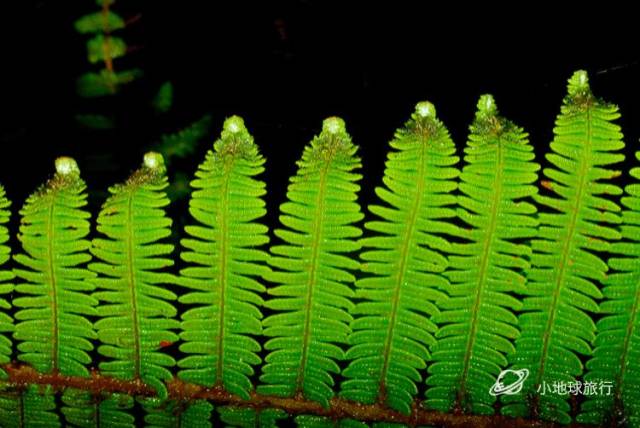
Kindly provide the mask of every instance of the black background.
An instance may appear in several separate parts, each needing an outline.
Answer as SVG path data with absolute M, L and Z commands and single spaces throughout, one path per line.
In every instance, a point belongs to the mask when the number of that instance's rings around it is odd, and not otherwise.
M 373 187 L 379 183 L 390 138 L 409 116 L 418 100 L 432 100 L 461 151 L 480 94 L 493 93 L 501 112 L 529 132 L 540 161 L 551 139 L 554 120 L 566 90 L 566 81 L 575 69 L 587 69 L 595 94 L 620 106 L 628 155 L 638 148 L 640 107 L 639 60 L 635 15 L 613 4 L 588 6 L 584 2 L 564 11 L 524 5 L 517 10 L 511 6 L 493 9 L 459 4 L 440 11 L 433 2 L 342 2 L 302 0 L 284 2 L 154 1 L 129 0 L 116 2 L 112 9 L 126 18 L 140 18 L 120 34 L 135 50 L 123 60 L 116 60 L 116 70 L 134 66 L 144 68 L 145 78 L 108 100 L 87 101 L 75 95 L 75 78 L 83 72 L 97 69 L 86 61 L 86 36 L 75 33 L 73 23 L 80 15 L 100 9 L 94 1 L 21 1 L 3 3 L 1 79 L 3 112 L 0 118 L 0 180 L 16 206 L 52 173 L 54 158 L 61 155 L 76 156 L 91 191 L 104 191 L 108 185 L 122 180 L 140 164 L 142 154 L 165 132 L 174 131 L 207 113 L 213 114 L 212 136 L 197 148 L 196 155 L 178 167 L 191 175 L 218 133 L 225 116 L 241 114 L 268 161 L 264 178 L 269 187 L 269 203 L 273 208 L 283 199 L 286 185 L 305 144 L 318 132 L 323 119 L 334 114 L 344 118 L 362 157 L 364 174 L 362 203 L 372 201 Z M 121 126 L 114 132 L 85 132 L 75 124 L 75 113 L 115 113 Z M 171 113 L 163 117 L 154 116 L 148 101 L 165 79 L 174 82 L 175 104 Z

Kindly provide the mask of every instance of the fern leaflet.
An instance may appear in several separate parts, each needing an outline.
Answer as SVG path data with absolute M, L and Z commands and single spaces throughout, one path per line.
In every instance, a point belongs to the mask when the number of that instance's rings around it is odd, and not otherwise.
M 260 335 L 262 315 L 258 307 L 264 305 L 260 294 L 266 290 L 254 277 L 268 273 L 266 265 L 267 253 L 256 248 L 268 242 L 267 227 L 255 221 L 266 214 L 265 203 L 261 198 L 266 192 L 264 183 L 253 178 L 263 171 L 264 159 L 259 153 L 241 118 L 235 116 L 225 120 L 223 133 L 200 167 L 192 184 L 194 190 L 190 204 L 190 213 L 199 225 L 186 226 L 185 230 L 192 238 L 182 239 L 184 249 L 182 259 L 193 265 L 182 270 L 182 284 L 192 290 L 180 298 L 180 302 L 197 306 L 186 311 L 183 315 L 180 351 L 190 355 L 180 361 L 180 378 L 205 386 L 222 386 L 228 391 L 247 399 L 253 387 L 249 378 L 254 372 L 252 366 L 262 362 L 257 353 L 262 348 L 253 336 Z
M 478 414 L 492 414 L 495 397 L 488 393 L 500 371 L 508 362 L 505 355 L 515 350 L 512 341 L 518 336 L 517 319 L 513 312 L 522 305 L 511 293 L 524 291 L 525 278 L 521 270 L 528 267 L 529 246 L 520 242 L 519 239 L 533 237 L 536 231 L 535 206 L 527 200 L 538 191 L 532 183 L 536 181 L 539 165 L 533 162 L 534 154 L 525 132 L 513 123 L 499 116 L 492 96 L 485 95 L 480 98 L 476 115 L 465 151 L 465 164 L 460 177 L 459 216 L 470 228 L 461 230 L 461 237 L 468 239 L 469 243 L 453 243 L 451 247 L 450 266 L 444 273 L 451 283 L 447 290 L 450 298 L 440 304 L 441 314 L 435 317 L 437 324 L 443 324 L 437 334 L 438 341 L 433 350 L 434 363 L 430 365 L 426 403 L 428 407 L 447 412 L 455 408 Z
M 622 215 L 622 236 L 626 241 L 611 244 L 611 252 L 618 256 L 610 259 L 608 265 L 617 272 L 607 277 L 603 293 L 606 300 L 600 304 L 600 310 L 605 316 L 598 321 L 593 357 L 587 363 L 587 373 L 584 380 L 599 386 L 607 382 L 612 386 L 609 395 L 605 389 L 601 394 L 590 395 L 582 406 L 582 413 L 577 417 L 580 422 L 604 425 L 626 421 L 632 426 L 640 426 L 640 187 L 638 181 L 625 187 L 627 195 L 621 199 L 625 209 Z M 640 181 L 640 168 L 636 167 L 631 170 L 632 177 Z M 636 158 L 640 161 L 640 152 L 636 152 Z
M 353 291 L 351 287 L 355 277 L 348 271 L 358 269 L 358 262 L 342 254 L 359 250 L 359 244 L 353 239 L 361 236 L 361 229 L 353 225 L 364 217 L 357 202 L 358 180 L 362 177 L 352 171 L 361 165 L 355 154 L 357 147 L 353 145 L 342 120 L 337 117 L 324 120 L 322 132 L 304 150 L 297 174 L 291 178 L 287 195 L 288 201 L 281 205 L 280 221 L 287 229 L 276 229 L 275 234 L 285 243 L 271 247 L 270 265 L 280 270 L 267 275 L 267 279 L 279 285 L 268 290 L 273 298 L 265 304 L 268 308 L 278 312 L 266 318 L 264 335 L 272 338 L 264 344 L 269 353 L 260 379 L 264 384 L 257 388 L 262 393 L 290 397 L 300 394 L 325 406 L 334 394 L 332 373 L 339 373 L 340 369 L 336 361 L 344 358 L 344 352 L 339 345 L 346 343 L 350 330 Z
M 172 331 L 180 326 L 175 318 L 177 312 L 171 301 L 176 300 L 176 295 L 166 287 L 176 282 L 174 276 L 161 270 L 172 265 L 174 260 L 164 257 L 173 251 L 173 245 L 160 242 L 170 235 L 171 219 L 166 216 L 165 209 L 169 202 L 164 189 L 168 186 L 162 156 L 150 151 L 144 158 L 144 164 L 123 184 L 114 186 L 109 189 L 112 194 L 104 204 L 98 218 L 98 230 L 105 238 L 94 238 L 91 250 L 99 261 L 88 266 L 100 275 L 96 281 L 99 290 L 94 295 L 101 302 L 97 312 L 100 319 L 95 324 L 101 344 L 98 349 L 99 353 L 110 360 L 100 362 L 100 369 L 103 374 L 127 380 L 139 380 L 156 389 L 160 397 L 165 398 L 168 392 L 163 382 L 173 378 L 169 368 L 175 365 L 174 358 L 161 351 L 163 347 L 178 340 L 178 336 Z
M 609 241 L 620 239 L 620 233 L 608 224 L 618 224 L 620 207 L 605 196 L 621 194 L 621 188 L 607 182 L 621 173 L 604 167 L 624 160 L 624 154 L 616 153 L 624 147 L 619 127 L 610 122 L 619 116 L 616 107 L 595 99 L 590 90 L 586 73 L 578 70 L 569 80 L 568 93 L 554 129 L 555 136 L 546 158 L 554 166 L 543 171 L 547 179 L 542 183 L 559 197 L 537 195 L 537 202 L 552 210 L 539 214 L 540 226 L 536 239 L 532 241 L 532 267 L 528 274 L 527 294 L 519 320 L 522 332 L 516 343 L 516 352 L 510 362 L 516 367 L 529 369 L 530 373 L 521 393 L 506 397 L 502 413 L 514 416 L 532 415 L 565 423 L 571 422 L 566 395 L 544 393 L 544 389 L 556 382 L 574 382 L 584 369 L 577 354 L 590 355 L 596 327 L 587 312 L 598 312 L 598 306 L 594 300 L 603 297 L 596 282 L 604 280 L 608 268 L 605 262 L 594 252 L 609 251 Z
M 443 124 L 435 116 L 435 109 L 431 103 L 418 103 L 412 118 L 403 129 L 398 130 L 390 146 L 398 151 L 389 154 L 383 181 L 386 187 L 376 187 L 376 194 L 387 206 L 374 205 L 368 208 L 382 220 L 365 223 L 365 227 L 379 235 L 362 239 L 362 246 L 369 249 L 361 255 L 363 271 L 374 275 L 357 280 L 356 296 L 364 301 L 355 305 L 350 344 L 346 357 L 353 360 L 342 374 L 349 380 L 342 383 L 341 397 L 369 404 L 379 402 L 406 414 L 410 413 L 413 397 L 417 392 L 416 382 L 422 380 L 418 369 L 424 369 L 429 356 L 428 347 L 435 343 L 436 326 L 430 318 L 439 312 L 434 302 L 447 298 L 439 289 L 446 289 L 447 280 L 440 275 L 449 262 L 440 252 L 449 248 L 448 241 L 439 235 L 448 231 L 453 234 L 452 225 L 446 221 L 455 216 L 455 210 L 450 207 L 457 201 L 451 192 L 458 187 L 454 180 L 460 172 L 453 166 L 460 160 L 455 154 L 455 146 Z

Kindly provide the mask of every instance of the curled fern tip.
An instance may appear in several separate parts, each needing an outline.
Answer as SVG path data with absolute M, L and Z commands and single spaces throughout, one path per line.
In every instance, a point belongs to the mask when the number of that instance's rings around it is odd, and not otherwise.
M 590 92 L 589 80 L 587 72 L 584 70 L 577 70 L 572 76 L 569 80 L 568 89 L 569 95 L 574 96 L 579 95 L 583 95 Z
M 497 114 L 497 107 L 493 96 L 489 94 L 486 94 L 481 96 L 478 102 L 477 109 L 478 107 L 478 115 L 487 116 L 493 116 Z
M 224 131 L 227 131 L 234 134 L 238 133 L 247 129 L 245 128 L 244 120 L 240 117 L 235 115 L 226 119 L 223 126 Z
M 337 134 L 346 132 L 346 128 L 345 123 L 341 118 L 335 117 L 331 117 L 323 120 L 323 132 L 327 132 L 331 134 Z
M 79 168 L 77 162 L 73 158 L 69 157 L 60 157 L 55 160 L 55 168 L 57 173 L 62 175 L 79 174 Z
M 154 170 L 158 170 L 164 168 L 164 160 L 163 156 L 159 153 L 155 152 L 147 152 L 144 156 L 144 166 L 150 169 Z
M 416 112 L 420 117 L 425 118 L 429 117 L 434 118 L 435 118 L 436 112 L 435 108 L 433 104 L 427 101 L 423 101 L 416 104 Z

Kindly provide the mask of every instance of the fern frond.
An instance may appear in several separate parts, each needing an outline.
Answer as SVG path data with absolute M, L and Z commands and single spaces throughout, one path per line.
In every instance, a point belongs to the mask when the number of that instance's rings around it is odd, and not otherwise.
M 252 428 L 269 428 L 278 426 L 277 420 L 287 419 L 287 414 L 283 410 L 277 409 L 260 409 L 244 408 L 228 406 L 218 408 L 221 421 L 225 423 L 227 427 Z
M 83 97 L 100 97 L 117 93 L 122 85 L 132 82 L 142 76 L 142 70 L 138 69 L 125 70 L 116 72 L 107 69 L 103 69 L 98 72 L 88 72 L 80 76 L 76 83 L 76 90 L 78 94 Z
M 620 233 L 611 226 L 620 223 L 619 206 L 608 197 L 621 194 L 621 189 L 609 180 L 621 173 L 605 167 L 622 161 L 624 156 L 620 151 L 624 146 L 619 127 L 611 122 L 620 116 L 616 107 L 598 100 L 591 94 L 586 73 L 578 70 L 569 80 L 568 91 L 554 129 L 555 136 L 546 158 L 553 166 L 544 170 L 545 180 L 542 184 L 558 196 L 554 197 L 540 194 L 536 201 L 551 210 L 539 214 L 540 225 L 537 239 L 532 241 L 532 267 L 528 274 L 527 296 L 519 320 L 522 332 L 516 343 L 517 351 L 511 360 L 514 367 L 527 369 L 531 372 L 520 394 L 505 397 L 504 415 L 531 416 L 567 423 L 571 420 L 566 395 L 548 393 L 554 382 L 574 383 L 583 370 L 578 354 L 589 355 L 595 335 L 595 326 L 588 312 L 598 312 L 596 300 L 603 296 L 597 284 L 606 278 L 607 265 L 596 252 L 609 251 L 611 241 L 620 239 Z
M 520 240 L 533 237 L 536 232 L 535 206 L 528 199 L 538 191 L 534 184 L 539 166 L 534 160 L 534 152 L 522 128 L 499 116 L 493 97 L 485 95 L 480 98 L 476 115 L 465 151 L 465 165 L 460 176 L 459 217 L 469 227 L 460 231 L 468 243 L 453 243 L 451 247 L 450 266 L 444 273 L 451 283 L 447 290 L 450 297 L 439 305 L 441 312 L 434 320 L 441 325 L 432 355 L 434 363 L 430 365 L 426 405 L 431 408 L 450 413 L 454 408 L 477 414 L 493 414 L 495 398 L 489 392 L 499 373 L 507 364 L 506 354 L 514 351 L 513 341 L 519 334 L 515 312 L 522 304 L 513 294 L 524 292 L 525 278 L 522 271 L 529 266 L 530 247 Z
M 186 311 L 182 316 L 181 351 L 190 355 L 179 362 L 180 376 L 183 380 L 206 386 L 222 386 L 228 391 L 247 399 L 253 387 L 249 378 L 254 372 L 253 366 L 262 363 L 257 354 L 261 348 L 254 336 L 260 335 L 262 315 L 258 307 L 264 304 L 260 295 L 266 288 L 255 279 L 268 273 L 266 265 L 267 253 L 257 248 L 268 242 L 267 227 L 257 221 L 266 214 L 265 203 L 262 198 L 266 194 L 265 183 L 254 178 L 264 170 L 264 160 L 240 117 L 234 116 L 225 121 L 221 137 L 214 145 L 214 151 L 209 151 L 203 164 L 199 167 L 192 185 L 194 189 L 190 203 L 190 213 L 199 224 L 185 227 L 185 231 L 191 238 L 181 240 L 183 248 L 182 259 L 191 265 L 181 271 L 181 283 L 192 291 L 180 297 L 180 302 L 197 306 Z
M 97 338 L 89 317 L 95 315 L 97 301 L 89 295 L 94 289 L 94 274 L 83 266 L 92 259 L 89 251 L 90 243 L 86 238 L 90 230 L 89 214 L 86 210 L 86 185 L 80 177 L 77 165 L 72 158 L 58 158 L 56 162 L 56 175 L 28 199 L 20 212 L 22 216 L 19 237 L 24 253 L 16 255 L 15 260 L 24 268 L 16 268 L 15 273 L 22 282 L 16 285 L 16 290 L 19 295 L 13 302 L 19 309 L 14 317 L 18 320 L 13 337 L 18 340 L 18 359 L 29 364 L 41 373 L 59 373 L 72 376 L 89 376 L 86 365 L 92 362 L 89 353 L 94 348 L 91 340 Z
M 354 276 L 351 272 L 359 267 L 358 263 L 345 255 L 358 250 L 360 246 L 356 239 L 363 233 L 354 224 L 363 218 L 357 199 L 359 174 L 352 172 L 361 165 L 355 154 L 357 147 L 353 145 L 341 119 L 331 118 L 324 121 L 322 132 L 304 150 L 297 174 L 291 178 L 287 193 L 288 201 L 281 205 L 280 221 L 287 229 L 278 229 L 274 232 L 285 244 L 272 246 L 269 263 L 279 271 L 267 275 L 267 279 L 279 285 L 269 289 L 269 294 L 274 297 L 264 305 L 277 312 L 264 320 L 264 336 L 271 337 L 264 346 L 269 352 L 260 380 L 264 383 L 257 388 L 262 393 L 290 397 L 300 394 L 325 406 L 334 394 L 332 373 L 339 373 L 337 361 L 345 358 L 341 345 L 346 343 L 350 330 Z
M 168 112 L 171 108 L 173 104 L 173 85 L 171 81 L 165 81 L 159 88 L 151 103 L 153 108 L 156 113 L 164 113 Z
M 161 351 L 163 347 L 178 340 L 178 336 L 172 331 L 180 326 L 175 319 L 177 312 L 172 302 L 177 296 L 167 287 L 175 282 L 174 276 L 162 270 L 173 264 L 173 260 L 165 257 L 173 252 L 173 245 L 161 242 L 170 235 L 171 219 L 166 216 L 165 207 L 170 203 L 164 190 L 167 186 L 166 174 L 161 154 L 150 152 L 145 155 L 143 167 L 137 171 L 123 184 L 109 188 L 111 195 L 104 204 L 99 215 L 97 229 L 105 238 L 94 238 L 91 251 L 100 262 L 93 263 L 88 267 L 100 275 L 95 281 L 99 290 L 93 295 L 101 302 L 97 312 L 100 319 L 95 324 L 101 344 L 97 351 L 110 361 L 102 361 L 99 367 L 103 374 L 127 380 L 139 380 L 157 390 L 160 397 L 166 397 L 167 391 L 164 383 L 173 377 L 169 369 L 175 365 L 174 358 Z
M 10 249 L 7 243 L 9 239 L 9 233 L 6 225 L 9 221 L 10 217 L 10 203 L 6 196 L 4 188 L 0 184 L 0 296 L 7 295 L 13 291 L 13 285 L 11 282 L 14 278 L 13 272 L 7 268 L 7 263 L 10 257 Z M 14 321 L 8 313 L 11 308 L 11 304 L 3 297 L 0 297 L 0 365 L 10 362 L 12 353 L 12 342 L 6 333 L 12 333 L 14 329 Z M 6 379 L 6 372 L 0 367 L 0 382 Z
M 593 356 L 587 363 L 588 370 L 583 383 L 590 382 L 596 386 L 598 394 L 589 394 L 583 404 L 578 418 L 580 422 L 612 426 L 625 420 L 631 427 L 640 426 L 640 182 L 640 168 L 636 167 L 631 170 L 631 175 L 636 181 L 625 188 L 627 196 L 621 198 L 625 209 L 622 214 L 622 226 L 621 230 L 624 241 L 612 243 L 610 251 L 617 256 L 609 260 L 608 266 L 617 271 L 605 279 L 603 292 L 605 300 L 600 304 L 600 313 L 606 315 L 598 321 Z M 640 161 L 640 152 L 636 152 L 636 158 Z
M 390 144 L 395 151 L 389 154 L 383 181 L 386 187 L 376 187 L 376 193 L 385 206 L 374 205 L 368 209 L 381 219 L 366 223 L 364 227 L 378 235 L 362 239 L 361 244 L 368 250 L 361 255 L 363 271 L 371 275 L 356 282 L 356 297 L 362 299 L 352 312 L 355 319 L 346 358 L 352 360 L 342 374 L 349 379 L 342 383 L 341 397 L 369 404 L 378 402 L 406 414 L 410 414 L 413 397 L 417 392 L 416 382 L 421 381 L 420 369 L 424 369 L 429 356 L 428 347 L 435 343 L 434 335 L 437 328 L 430 318 L 439 312 L 434 302 L 447 298 L 441 291 L 449 283 L 440 274 L 449 264 L 441 252 L 448 249 L 448 241 L 440 235 L 447 232 L 454 233 L 448 220 L 456 215 L 452 206 L 457 202 L 452 192 L 458 187 L 454 180 L 460 173 L 454 166 L 459 159 L 455 154 L 455 146 L 443 124 L 436 118 L 433 104 L 423 102 L 416 105 L 416 111 L 404 128 L 397 131 L 394 139 Z
M 182 158 L 194 153 L 198 142 L 204 138 L 208 133 L 211 126 L 211 115 L 204 115 L 203 117 L 177 132 L 169 134 L 162 134 L 160 142 L 157 147 L 157 151 L 161 152 L 165 158 L 165 161 L 168 166 L 173 158 Z

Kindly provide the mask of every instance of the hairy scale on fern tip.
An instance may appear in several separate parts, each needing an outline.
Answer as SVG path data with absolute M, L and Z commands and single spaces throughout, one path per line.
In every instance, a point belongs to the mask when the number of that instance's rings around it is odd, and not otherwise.
M 617 107 L 600 101 L 592 95 L 585 71 L 578 71 L 569 79 L 568 91 L 554 129 L 554 138 L 550 145 L 552 151 L 545 156 L 552 166 L 544 170 L 543 186 L 556 195 L 537 194 L 536 201 L 546 209 L 539 214 L 540 227 L 537 236 L 532 242 L 532 266 L 527 275 L 526 295 L 519 321 L 522 333 L 516 342 L 516 353 L 509 359 L 514 368 L 527 368 L 530 373 L 520 394 L 504 396 L 503 414 L 514 416 L 531 416 L 568 423 L 571 419 L 566 395 L 546 393 L 545 389 L 557 382 L 574 382 L 584 369 L 577 354 L 590 355 L 596 328 L 588 312 L 598 312 L 595 300 L 603 297 L 597 283 L 605 279 L 608 266 L 597 253 L 610 251 L 610 241 L 620 240 L 620 233 L 612 226 L 620 223 L 620 208 L 610 197 L 623 193 L 619 187 L 611 183 L 612 178 L 619 176 L 620 172 L 605 167 L 624 160 L 622 135 L 619 127 L 611 122 L 619 116 Z
M 467 242 L 450 244 L 449 266 L 444 273 L 451 283 L 446 289 L 450 297 L 439 304 L 441 313 L 433 318 L 440 326 L 432 355 L 434 362 L 428 367 L 430 375 L 427 379 L 426 406 L 446 413 L 455 409 L 478 414 L 493 414 L 495 397 L 488 392 L 499 373 L 508 364 L 506 355 L 514 351 L 513 341 L 519 334 L 515 312 L 522 305 L 513 293 L 523 293 L 525 286 L 524 269 L 528 268 L 531 248 L 522 241 L 535 236 L 537 223 L 535 217 L 536 209 L 531 198 L 538 191 L 534 184 L 540 166 L 534 162 L 533 150 L 523 129 L 499 115 L 493 96 L 482 95 L 465 150 L 465 163 L 460 178 L 457 215 L 468 227 L 459 228 L 457 234 Z
M 621 230 L 623 241 L 612 243 L 610 251 L 615 255 L 608 263 L 616 272 L 608 276 L 604 282 L 603 294 L 605 299 L 600 305 L 600 311 L 604 316 L 598 321 L 593 356 L 586 364 L 588 370 L 583 381 L 598 384 L 604 381 L 611 383 L 611 393 L 590 395 L 582 405 L 577 421 L 602 425 L 626 422 L 632 427 L 640 426 L 640 182 L 640 168 L 636 167 L 631 170 L 631 175 L 636 181 L 625 188 L 626 194 L 621 200 L 624 207 Z M 636 158 L 640 161 L 640 152 L 636 152 Z
M 277 270 L 266 275 L 266 279 L 278 285 L 269 288 L 268 293 L 274 297 L 265 303 L 266 307 L 277 312 L 264 320 L 264 336 L 272 337 L 264 345 L 270 352 L 263 367 L 258 392 L 286 397 L 300 395 L 319 402 L 326 407 L 334 394 L 332 373 L 339 373 L 337 361 L 345 357 L 340 345 L 345 344 L 350 331 L 353 292 L 351 286 L 355 278 L 351 272 L 358 268 L 358 262 L 345 255 L 359 249 L 360 245 L 355 239 L 361 235 L 361 229 L 353 224 L 364 218 L 356 199 L 361 176 L 352 171 L 361 166 L 356 147 L 347 133 L 343 120 L 335 117 L 324 120 L 322 131 L 304 150 L 296 175 L 291 178 L 287 194 L 288 201 L 280 206 L 280 221 L 285 228 L 276 230 L 274 234 L 284 242 L 272 247 L 269 262 Z
M 17 356 L 18 360 L 28 363 L 39 372 L 75 376 L 89 376 L 87 365 L 91 363 L 90 353 L 93 349 L 92 339 L 97 338 L 92 323 L 88 318 L 96 315 L 95 307 L 97 302 L 90 294 L 94 289 L 93 274 L 84 267 L 92 259 L 89 251 L 90 243 L 86 238 L 90 229 L 90 215 L 86 209 L 86 187 L 75 160 L 63 156 L 55 161 L 56 174 L 28 198 L 20 212 L 22 216 L 19 237 L 24 251 L 14 257 L 19 266 L 14 271 L 18 279 L 15 289 L 17 296 L 12 303 L 17 307 L 14 339 L 19 341 Z M 16 396 L 18 408 L 28 404 L 38 409 L 38 416 L 46 426 L 58 426 L 60 422 L 57 415 L 48 411 L 56 408 L 52 393 L 40 393 L 37 388 L 30 388 Z M 69 389 L 63 395 L 62 414 L 69 415 L 90 407 L 88 394 Z
M 254 372 L 253 366 L 262 363 L 257 354 L 261 346 L 254 337 L 262 333 L 260 306 L 264 303 L 260 295 L 266 288 L 256 279 L 267 274 L 269 270 L 266 266 L 267 253 L 258 248 L 268 242 L 268 228 L 257 220 L 266 214 L 264 196 L 266 192 L 264 182 L 253 178 L 264 171 L 264 160 L 240 117 L 234 116 L 225 121 L 221 137 L 214 144 L 214 151 L 209 151 L 191 184 L 194 189 L 190 202 L 190 214 L 199 224 L 187 226 L 185 230 L 190 237 L 180 241 L 184 249 L 180 257 L 189 265 L 181 271 L 180 283 L 191 291 L 180 297 L 180 302 L 194 306 L 182 315 L 181 351 L 189 355 L 179 362 L 180 371 L 179 376 L 184 380 L 206 386 L 222 386 L 228 391 L 247 399 L 253 387 L 249 378 Z
M 173 245 L 162 242 L 170 235 L 172 221 L 166 214 L 165 208 L 169 203 L 165 190 L 168 184 L 162 155 L 154 152 L 145 153 L 143 166 L 133 173 L 125 183 L 113 186 L 109 190 L 111 195 L 103 205 L 97 220 L 97 230 L 102 236 L 93 240 L 91 251 L 99 261 L 91 264 L 89 268 L 99 274 L 96 282 L 98 290 L 94 295 L 100 302 L 98 313 L 99 320 L 95 324 L 100 344 L 98 352 L 109 360 L 101 362 L 99 366 L 102 374 L 128 380 L 139 380 L 156 389 L 161 399 L 167 396 L 165 382 L 173 378 L 170 369 L 175 363 L 174 359 L 161 351 L 165 346 L 178 340 L 178 335 L 171 330 L 179 328 L 179 322 L 175 319 L 177 312 L 172 302 L 177 297 L 168 287 L 176 282 L 175 277 L 164 269 L 173 264 L 173 260 L 167 257 L 173 250 Z M 101 410 L 119 412 L 108 400 L 100 405 Z
M 437 328 L 430 318 L 439 312 L 435 303 L 447 297 L 441 290 L 446 288 L 447 280 L 441 275 L 448 263 L 442 252 L 449 250 L 449 243 L 444 234 L 455 232 L 449 220 L 457 215 L 453 209 L 456 199 L 452 192 L 458 187 L 454 179 L 460 174 L 455 165 L 460 160 L 455 154 L 455 146 L 443 124 L 435 117 L 435 109 L 431 103 L 421 102 L 404 128 L 398 130 L 390 146 L 395 150 L 389 153 L 383 180 L 384 186 L 374 189 L 385 206 L 373 205 L 368 209 L 381 220 L 366 222 L 365 227 L 376 235 L 361 240 L 362 246 L 368 250 L 361 255 L 362 271 L 370 275 L 356 281 L 356 297 L 362 299 L 352 312 L 355 317 L 346 358 L 352 361 L 342 374 L 348 379 L 341 386 L 340 396 L 368 404 L 378 402 L 406 414 L 410 413 L 413 396 L 417 393 L 416 382 L 421 381 L 420 369 L 424 369 L 429 356 L 428 347 L 436 343 L 433 335 Z

